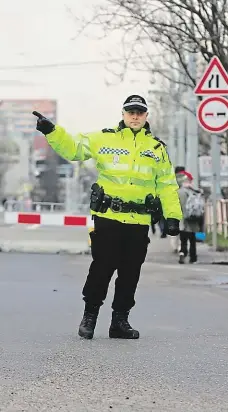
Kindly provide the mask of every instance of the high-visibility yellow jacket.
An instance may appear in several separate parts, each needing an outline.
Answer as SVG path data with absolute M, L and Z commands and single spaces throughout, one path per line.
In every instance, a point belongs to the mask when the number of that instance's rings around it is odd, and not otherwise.
M 120 197 L 124 202 L 133 201 L 141 204 L 145 203 L 145 198 L 147 194 L 151 194 L 160 198 L 165 218 L 175 218 L 180 220 L 182 216 L 181 208 L 178 195 L 178 187 L 172 165 L 164 145 L 152 136 L 148 124 L 137 133 L 133 133 L 131 129 L 124 126 L 123 122 L 120 122 L 119 126 L 114 129 L 103 129 L 102 131 L 85 134 L 79 134 L 74 137 L 67 133 L 64 128 L 57 125 L 54 131 L 46 136 L 49 144 L 59 155 L 68 160 L 74 161 L 81 160 L 94 159 L 99 173 L 97 183 L 104 188 L 104 192 L 113 197 Z M 146 214 L 112 212 L 109 208 L 106 213 L 99 213 L 91 211 L 93 214 L 107 218 L 117 220 L 124 223 L 149 225 L 151 220 L 150 215 Z

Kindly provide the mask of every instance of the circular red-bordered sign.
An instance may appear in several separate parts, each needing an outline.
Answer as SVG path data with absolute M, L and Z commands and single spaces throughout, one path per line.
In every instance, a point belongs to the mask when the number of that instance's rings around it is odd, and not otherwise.
M 223 132 L 228 129 L 228 100 L 223 97 L 216 96 L 214 97 L 210 97 L 202 101 L 199 106 L 197 110 L 197 117 L 199 122 L 203 129 L 209 132 L 214 133 Z

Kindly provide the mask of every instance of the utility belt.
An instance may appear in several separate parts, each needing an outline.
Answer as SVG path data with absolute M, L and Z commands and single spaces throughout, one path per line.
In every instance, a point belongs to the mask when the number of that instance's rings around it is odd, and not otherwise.
M 104 189 L 96 183 L 94 183 L 91 188 L 92 189 L 90 205 L 90 209 L 96 212 L 102 213 L 106 213 L 109 208 L 113 212 L 146 214 L 152 214 L 155 219 L 157 215 L 157 221 L 160 220 L 162 213 L 159 198 L 154 198 L 153 194 L 148 194 L 145 199 L 145 204 L 139 204 L 132 201 L 125 202 L 121 199 L 117 197 L 112 197 L 104 193 Z

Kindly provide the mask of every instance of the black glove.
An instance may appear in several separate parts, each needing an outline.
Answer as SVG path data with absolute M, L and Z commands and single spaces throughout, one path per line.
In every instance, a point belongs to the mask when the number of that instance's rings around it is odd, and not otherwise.
M 167 234 L 171 236 L 176 236 L 180 233 L 179 224 L 179 220 L 174 218 L 167 218 Z
M 49 134 L 50 133 L 55 129 L 55 125 L 48 119 L 43 116 L 43 115 L 36 111 L 33 111 L 32 114 L 38 117 L 36 129 L 45 135 Z

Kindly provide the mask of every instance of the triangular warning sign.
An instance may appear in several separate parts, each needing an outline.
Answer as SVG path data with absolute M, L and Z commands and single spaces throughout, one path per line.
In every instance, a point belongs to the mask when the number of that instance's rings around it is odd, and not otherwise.
M 211 60 L 202 77 L 195 89 L 194 92 L 197 95 L 228 95 L 228 75 L 225 69 L 219 59 L 215 55 Z

